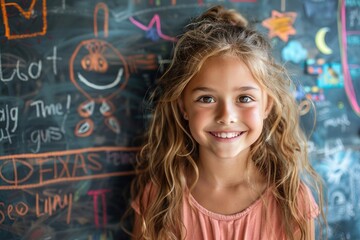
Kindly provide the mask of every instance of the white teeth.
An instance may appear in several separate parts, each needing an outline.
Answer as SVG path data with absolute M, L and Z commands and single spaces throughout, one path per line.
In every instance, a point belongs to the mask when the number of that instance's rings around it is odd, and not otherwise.
M 240 134 L 239 132 L 222 132 L 220 133 L 213 133 L 214 136 L 221 138 L 233 138 L 241 135 Z

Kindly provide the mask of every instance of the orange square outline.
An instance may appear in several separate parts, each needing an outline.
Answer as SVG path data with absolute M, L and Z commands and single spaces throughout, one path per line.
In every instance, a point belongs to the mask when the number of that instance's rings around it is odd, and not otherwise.
M 6 7 L 10 5 L 16 7 L 22 14 L 26 19 L 26 15 L 30 15 L 31 12 L 33 7 L 36 3 L 37 0 L 32 0 L 32 6 L 27 10 L 29 11 L 25 11 L 16 3 L 5 3 L 6 0 L 0 0 L 2 13 L 3 15 L 3 20 L 5 27 L 5 35 L 9 40 L 14 39 L 25 38 L 34 37 L 40 35 L 45 35 L 47 31 L 47 15 L 46 0 L 41 0 L 43 5 L 42 8 L 43 24 L 42 31 L 32 33 L 28 34 L 11 34 L 10 32 L 10 28 L 8 22 L 7 12 Z

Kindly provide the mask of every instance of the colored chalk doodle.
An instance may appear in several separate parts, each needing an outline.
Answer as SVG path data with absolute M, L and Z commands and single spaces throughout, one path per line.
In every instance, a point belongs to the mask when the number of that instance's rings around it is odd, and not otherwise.
M 12 0 L 0 0 L 3 22 L 5 29 L 5 36 L 9 39 L 29 38 L 41 35 L 45 35 L 47 31 L 47 5 L 46 0 L 16 1 Z M 14 18 L 14 15 L 19 17 Z
M 177 40 L 176 38 L 168 36 L 162 33 L 161 26 L 161 21 L 159 15 L 155 14 L 148 25 L 148 26 L 143 25 L 143 24 L 131 17 L 129 19 L 134 25 L 143 30 L 146 31 L 146 37 L 154 41 L 158 41 L 160 38 L 165 40 L 170 41 L 176 42 Z
M 330 29 L 326 27 L 319 29 L 317 33 L 316 32 L 315 41 L 316 45 L 320 52 L 327 55 L 332 54 L 333 51 L 332 50 L 327 44 L 325 38 L 327 32 L 331 30 Z
M 288 12 L 282 13 L 275 10 L 273 10 L 271 14 L 271 17 L 263 21 L 262 24 L 265 27 L 269 29 L 268 37 L 272 38 L 278 36 L 282 41 L 287 42 L 289 38 L 290 35 L 295 35 L 296 31 L 293 25 L 295 21 L 297 16 L 297 12 Z
M 83 137 L 87 137 L 91 135 L 95 127 L 93 120 L 89 117 L 93 115 L 95 103 L 100 103 L 99 110 L 105 119 L 104 122 L 113 132 L 120 133 L 121 129 L 119 120 L 113 115 L 115 108 L 110 99 L 125 87 L 129 78 L 129 72 L 126 61 L 120 52 L 108 42 L 97 39 L 89 39 L 81 42 L 75 50 L 69 62 L 70 68 L 70 78 L 73 83 L 88 100 L 80 105 L 78 109 L 79 115 L 86 118 L 78 122 L 74 132 L 76 136 Z M 104 23 L 104 35 L 107 36 L 108 32 L 108 9 L 105 4 L 101 3 L 96 6 L 94 13 L 94 26 L 95 36 L 98 36 L 97 27 L 97 15 L 100 9 L 104 11 L 105 18 Z
M 306 49 L 303 47 L 299 41 L 293 40 L 294 41 L 290 41 L 283 49 L 281 53 L 282 55 L 282 59 L 285 61 L 291 61 L 295 63 L 299 63 L 305 60 L 306 59 L 308 54 Z
M 349 16 L 358 16 L 357 12 L 359 7 L 357 4 L 352 1 L 339 0 L 340 14 L 341 23 L 340 26 L 339 31 L 341 38 L 342 50 L 343 50 L 341 55 L 342 61 L 342 65 L 344 77 L 344 88 L 350 102 L 350 104 L 356 114 L 360 116 L 360 104 L 359 106 L 360 99 L 359 94 L 355 89 L 354 85 L 355 85 L 354 81 L 357 79 L 350 74 L 352 73 L 351 68 L 358 68 L 360 64 L 360 59 L 356 58 L 351 58 L 352 53 L 353 49 L 360 49 L 358 48 L 354 48 L 354 45 L 348 45 L 348 37 L 353 38 L 360 35 L 360 24 L 355 24 L 355 18 L 353 17 L 349 19 Z
M 138 67 L 145 69 L 154 69 L 156 68 L 154 55 L 145 56 L 141 55 L 135 56 L 131 56 L 127 59 L 123 56 L 121 52 L 110 43 L 98 38 L 83 41 L 77 46 L 72 55 L 69 62 L 70 79 L 76 88 L 88 99 L 79 105 L 78 110 L 79 115 L 84 118 L 78 122 L 74 130 L 74 134 L 79 137 L 88 137 L 92 135 L 94 130 L 97 126 L 94 123 L 94 111 L 99 112 L 104 119 L 104 125 L 114 133 L 121 134 L 121 122 L 114 114 L 116 107 L 112 100 L 115 97 L 125 88 L 128 82 L 131 72 L 136 72 Z M 104 13 L 104 23 L 103 30 L 105 39 L 108 37 L 108 19 L 109 11 L 107 5 L 103 3 L 99 3 L 95 8 L 94 13 L 94 35 L 98 37 L 97 17 L 101 9 Z M 154 18 L 156 23 L 158 18 Z
M 311 75 L 317 75 L 322 74 L 323 70 L 323 66 L 325 62 L 325 60 L 320 58 L 321 59 L 314 59 L 310 58 L 312 59 L 306 59 L 305 64 L 305 73 Z
M 308 99 L 316 102 L 319 101 L 323 101 L 325 100 L 325 96 L 324 91 L 323 89 L 318 87 L 319 86 L 313 86 L 303 85 L 305 86 L 298 87 L 295 92 L 295 98 L 298 100 Z
M 342 73 L 341 64 L 337 63 L 325 63 L 327 64 L 323 64 L 321 73 L 319 74 L 318 79 L 318 85 L 321 89 L 322 88 L 343 87 L 344 85 L 343 75 Z

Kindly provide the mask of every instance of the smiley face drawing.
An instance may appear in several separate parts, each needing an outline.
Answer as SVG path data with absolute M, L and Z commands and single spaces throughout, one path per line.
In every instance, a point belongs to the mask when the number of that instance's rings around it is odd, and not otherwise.
M 110 100 L 125 88 L 129 78 L 129 71 L 127 63 L 122 55 L 116 48 L 106 41 L 94 38 L 89 40 L 82 41 L 75 49 L 70 59 L 69 64 L 70 79 L 75 86 L 87 99 L 77 109 L 80 116 L 85 118 L 76 124 L 75 135 L 81 137 L 86 137 L 91 135 L 94 129 L 94 124 L 91 117 L 99 104 L 99 111 L 105 119 L 104 122 L 109 129 L 116 133 L 120 133 L 120 123 L 113 114 L 116 109 Z M 101 8 L 105 11 L 104 34 L 107 38 L 107 22 L 108 10 L 106 4 L 100 3 L 95 7 L 94 20 L 94 28 L 95 36 L 97 36 L 97 31 L 96 16 L 99 9 Z

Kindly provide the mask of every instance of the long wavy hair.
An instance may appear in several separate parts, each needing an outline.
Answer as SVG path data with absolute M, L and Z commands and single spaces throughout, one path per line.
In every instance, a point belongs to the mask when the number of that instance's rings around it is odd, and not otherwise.
M 190 23 L 176 44 L 171 64 L 159 81 L 152 97 L 154 106 L 145 143 L 139 155 L 136 169 L 137 173 L 132 185 L 132 199 L 142 199 L 147 185 L 151 183 L 156 190 L 146 208 L 139 203 L 143 239 L 184 239 L 184 228 L 181 217 L 182 202 L 186 185 L 193 187 L 198 179 L 198 169 L 197 165 L 198 151 L 197 144 L 191 135 L 187 123 L 183 118 L 177 102 L 185 87 L 209 57 L 225 54 L 236 56 L 244 62 L 260 85 L 274 102 L 269 116 L 265 119 L 262 134 L 251 147 L 250 157 L 267 181 L 268 186 L 274 186 L 274 195 L 278 202 L 282 213 L 284 225 L 284 231 L 288 239 L 293 239 L 294 226 L 299 228 L 303 240 L 306 235 L 306 220 L 304 214 L 300 212 L 297 198 L 302 177 L 307 175 L 308 182 L 319 195 L 320 210 L 323 202 L 321 186 L 321 180 L 309 163 L 307 149 L 306 138 L 299 125 L 299 112 L 297 104 L 291 92 L 292 82 L 283 66 L 277 64 L 271 54 L 272 49 L 267 39 L 257 31 L 247 25 L 247 20 L 235 11 L 225 9 L 219 5 L 211 8 Z M 192 171 L 196 176 L 190 183 L 186 176 L 186 171 Z

